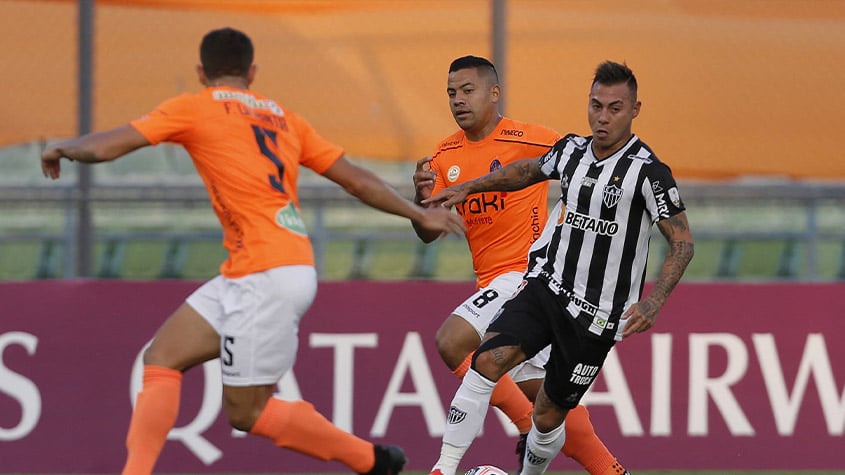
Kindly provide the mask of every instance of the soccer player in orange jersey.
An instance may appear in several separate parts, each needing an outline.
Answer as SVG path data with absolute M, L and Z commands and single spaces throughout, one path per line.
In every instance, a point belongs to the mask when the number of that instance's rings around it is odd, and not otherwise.
M 297 196 L 297 176 L 302 165 L 341 185 L 349 193 L 374 208 L 406 218 L 433 235 L 463 231 L 461 219 L 446 209 L 425 209 L 405 199 L 374 174 L 347 161 L 341 148 L 321 137 L 302 117 L 248 88 L 255 78 L 252 41 L 243 33 L 228 27 L 208 32 L 201 41 L 198 77 L 205 89 L 196 94 L 183 94 L 165 101 L 152 112 L 124 126 L 47 146 L 41 156 L 42 171 L 52 180 L 60 176 L 60 158 L 91 163 L 111 161 L 141 147 L 166 142 L 182 144 L 189 153 L 209 193 L 209 197 L 223 229 L 223 243 L 229 258 L 220 266 L 220 274 L 197 289 L 162 325 L 144 355 L 144 382 L 131 419 L 126 442 L 128 452 L 123 475 L 150 474 L 176 420 L 183 372 L 206 361 L 221 358 L 224 408 L 232 427 L 270 439 L 277 445 L 323 460 L 336 460 L 361 474 L 394 475 L 402 470 L 407 458 L 399 447 L 375 445 L 337 428 L 305 401 L 290 402 L 271 397 L 280 378 L 295 364 L 298 323 L 316 296 L 317 279 L 312 248 L 300 212 Z
M 548 217 L 548 184 L 539 184 L 514 192 L 477 193 L 455 207 L 464 220 L 467 241 L 471 252 L 478 290 L 457 307 L 443 323 L 436 334 L 437 349 L 447 366 L 461 379 L 470 367 L 472 354 L 479 345 L 488 325 L 506 300 L 512 296 L 521 282 L 527 265 L 529 247 L 539 238 Z M 447 90 L 451 112 L 460 129 L 440 143 L 432 156 L 418 161 L 413 179 L 418 203 L 445 188 L 463 183 L 503 167 L 516 160 L 543 155 L 560 137 L 559 133 L 540 125 L 521 122 L 499 115 L 498 106 L 501 90 L 494 65 L 484 58 L 468 56 L 454 60 L 449 69 Z M 490 403 L 504 411 L 522 433 L 517 448 L 521 467 L 526 435 L 531 427 L 532 404 L 545 375 L 544 366 L 550 355 L 547 348 L 499 380 Z M 620 475 L 626 472 L 597 436 L 584 406 L 577 406 L 566 419 L 566 443 L 561 452 L 575 460 L 593 475 Z M 461 458 L 444 451 L 433 470 L 443 475 L 454 475 Z M 438 235 L 415 226 L 418 235 L 425 243 L 434 240 Z

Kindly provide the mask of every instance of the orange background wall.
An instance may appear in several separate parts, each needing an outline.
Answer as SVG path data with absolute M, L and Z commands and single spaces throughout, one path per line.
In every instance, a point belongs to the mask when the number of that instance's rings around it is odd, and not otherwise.
M 628 62 L 638 76 L 643 109 L 633 128 L 680 177 L 712 179 L 751 175 L 819 179 L 845 179 L 845 158 L 838 139 L 845 120 L 845 0 L 691 0 L 597 1 L 509 0 L 507 6 L 507 45 L 505 89 L 508 116 L 544 123 L 560 131 L 587 134 L 586 99 L 594 67 L 605 59 Z M 211 29 L 229 25 L 246 31 L 254 40 L 259 74 L 254 88 L 307 117 L 322 134 L 344 146 L 352 157 L 410 160 L 429 154 L 436 142 L 454 130 L 445 92 L 447 68 L 452 59 L 469 53 L 491 57 L 490 0 L 323 1 L 116 1 L 96 1 L 94 129 L 118 126 L 144 113 L 172 94 L 199 90 L 194 72 L 201 35 Z M 0 5 L 0 62 L 5 69 L 0 90 L 0 145 L 72 136 L 77 130 L 76 1 L 1 0 Z

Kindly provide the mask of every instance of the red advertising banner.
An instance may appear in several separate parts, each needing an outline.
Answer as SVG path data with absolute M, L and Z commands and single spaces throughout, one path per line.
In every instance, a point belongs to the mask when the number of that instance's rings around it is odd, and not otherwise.
M 614 454 L 631 470 L 777 469 L 784 470 L 845 469 L 845 350 L 839 339 L 844 328 L 842 306 L 845 284 L 680 284 L 652 330 L 617 344 L 586 400 L 597 432 Z M 140 387 L 140 353 L 160 323 L 198 283 L 193 282 L 49 281 L 0 284 L 0 473 L 115 473 L 123 466 L 125 437 L 134 392 Z M 279 398 L 308 400 L 337 425 L 375 442 L 401 445 L 409 456 L 408 470 L 428 470 L 437 458 L 448 406 L 458 382 L 440 360 L 433 345 L 435 331 L 449 312 L 473 290 L 472 283 L 385 282 L 322 282 L 316 301 L 302 322 L 297 366 L 279 384 Z M 222 414 L 219 363 L 212 362 L 186 373 L 180 416 L 156 468 L 161 473 L 348 472 L 338 463 L 324 463 L 274 446 L 271 442 L 231 430 Z M 464 465 L 495 464 L 509 470 L 516 469 L 515 438 L 508 422 L 492 411 L 481 434 L 464 459 Z M 559 455 L 552 470 L 577 470 L 575 463 Z

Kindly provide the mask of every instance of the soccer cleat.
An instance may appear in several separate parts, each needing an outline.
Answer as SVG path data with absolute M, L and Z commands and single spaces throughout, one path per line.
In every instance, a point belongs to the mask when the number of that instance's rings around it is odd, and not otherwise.
M 443 475 L 442 471 L 439 469 L 433 469 L 435 470 L 431 471 L 429 475 Z
M 525 455 L 527 444 L 527 439 L 528 433 L 524 434 L 521 434 L 520 433 L 515 452 L 518 456 L 518 469 L 516 473 L 519 474 L 522 472 L 523 462 Z
M 401 472 L 407 460 L 406 456 L 400 447 L 392 445 L 386 446 L 378 445 L 374 445 L 375 459 L 375 463 L 372 469 L 364 475 L 396 475 Z
M 616 475 L 630 475 L 630 473 L 626 470 L 625 470 L 623 466 L 617 462 L 615 462 L 606 473 L 611 472 Z

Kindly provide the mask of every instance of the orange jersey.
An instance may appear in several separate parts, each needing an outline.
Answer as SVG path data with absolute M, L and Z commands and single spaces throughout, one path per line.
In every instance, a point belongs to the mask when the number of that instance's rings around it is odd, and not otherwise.
M 530 246 L 540 235 L 548 216 L 548 184 L 544 182 L 515 192 L 487 192 L 470 195 L 466 201 L 456 206 L 458 213 L 463 217 L 466 228 L 466 237 L 472 256 L 478 287 L 484 287 L 494 278 L 502 273 L 512 271 L 525 272 L 527 264 L 527 254 Z M 445 187 L 457 185 L 484 175 L 520 159 L 538 157 L 546 152 L 560 137 L 558 133 L 546 127 L 503 118 L 492 133 L 482 141 L 476 142 L 469 141 L 462 130 L 441 141 L 432 157 L 431 168 L 437 175 L 432 195 Z
M 280 107 L 277 103 L 251 91 L 226 87 L 212 87 L 195 94 L 184 94 L 165 101 L 149 114 L 130 123 L 151 143 L 174 142 L 185 147 L 206 187 L 214 210 L 223 228 L 223 246 L 228 250 L 228 259 L 220 265 L 221 275 L 234 278 L 284 265 L 314 265 L 314 257 L 312 247 L 300 212 L 297 194 L 297 181 L 300 164 L 321 174 L 343 155 L 343 149 L 321 137 L 302 117 Z

